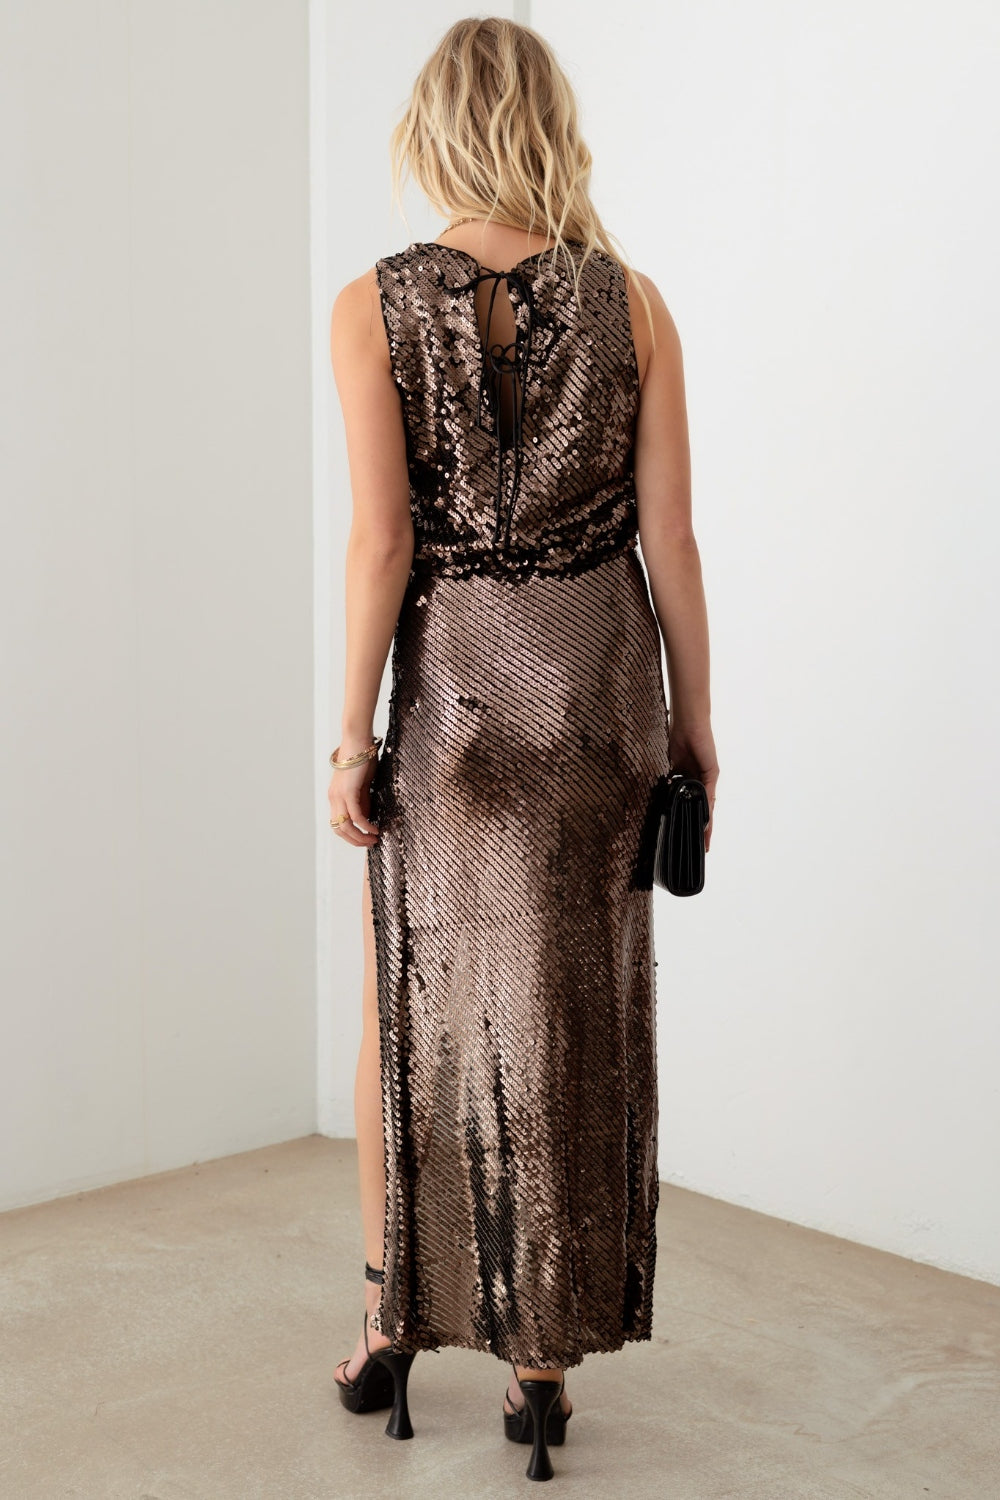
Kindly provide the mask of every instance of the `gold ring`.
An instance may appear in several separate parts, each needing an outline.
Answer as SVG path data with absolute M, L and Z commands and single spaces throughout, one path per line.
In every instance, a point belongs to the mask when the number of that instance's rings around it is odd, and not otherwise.
M 350 820 L 349 815 L 341 815 L 334 819 L 330 819 L 330 825 L 332 828 L 336 828 L 341 824 Z

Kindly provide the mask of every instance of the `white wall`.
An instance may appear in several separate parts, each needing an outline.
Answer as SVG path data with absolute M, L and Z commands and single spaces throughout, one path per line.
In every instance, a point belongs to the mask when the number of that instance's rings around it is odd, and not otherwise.
M 712 625 L 714 722 L 722 774 L 705 894 L 692 902 L 657 902 L 663 1174 L 671 1182 L 987 1280 L 1000 1281 L 1000 1012 L 997 1005 L 997 495 L 997 80 L 1000 12 L 985 5 L 735 5 L 592 7 L 583 28 L 570 0 L 533 0 L 532 24 L 551 40 L 580 91 L 599 211 L 672 308 L 685 347 L 696 511 Z
M 6 1207 L 292 1137 L 315 1128 L 315 970 L 312 680 L 307 7 L 255 0 L 153 6 L 68 0 L 39 5 L 0 5 L 0 117 L 3 223 L 0 251 L 0 392 L 2 743 L 0 1206 Z

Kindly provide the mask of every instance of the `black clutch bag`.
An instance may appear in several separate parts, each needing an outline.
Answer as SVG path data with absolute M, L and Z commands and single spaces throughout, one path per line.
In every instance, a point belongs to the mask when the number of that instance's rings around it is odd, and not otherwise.
M 676 772 L 660 780 L 655 807 L 659 816 L 652 878 L 658 886 L 677 896 L 690 896 L 702 891 L 705 878 L 704 830 L 709 818 L 709 807 L 706 788 L 699 778 Z

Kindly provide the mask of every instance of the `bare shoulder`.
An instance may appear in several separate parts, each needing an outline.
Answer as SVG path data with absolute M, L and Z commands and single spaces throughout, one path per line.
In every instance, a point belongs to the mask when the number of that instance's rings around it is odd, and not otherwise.
M 682 354 L 679 333 L 671 313 L 655 281 L 645 273 L 626 267 L 626 279 L 630 316 L 640 376 L 640 384 L 644 384 L 653 359 L 659 369 L 674 370 L 680 365 Z M 648 300 L 656 346 L 654 351 L 649 319 L 639 291 L 640 284 Z
M 372 266 L 361 275 L 346 283 L 334 299 L 331 315 L 330 332 L 331 356 L 335 369 L 340 359 L 369 359 L 389 369 L 390 361 L 388 343 L 381 310 L 379 287 L 376 267 Z

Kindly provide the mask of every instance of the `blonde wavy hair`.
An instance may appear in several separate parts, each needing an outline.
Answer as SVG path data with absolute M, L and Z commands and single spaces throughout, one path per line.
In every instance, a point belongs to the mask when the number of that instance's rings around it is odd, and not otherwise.
M 580 297 L 580 264 L 598 246 L 631 273 L 643 304 L 655 348 L 652 313 L 646 292 L 628 261 L 615 250 L 588 194 L 593 156 L 579 133 L 576 95 L 548 43 L 533 28 L 499 17 L 460 19 L 449 28 L 418 74 L 409 102 L 390 139 L 393 197 L 402 212 L 401 189 L 408 173 L 443 217 L 470 216 L 538 233 L 557 242 L 550 248 L 553 260 L 562 251 L 572 268 L 576 297 Z M 582 242 L 579 266 L 566 239 Z

